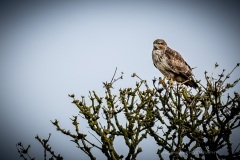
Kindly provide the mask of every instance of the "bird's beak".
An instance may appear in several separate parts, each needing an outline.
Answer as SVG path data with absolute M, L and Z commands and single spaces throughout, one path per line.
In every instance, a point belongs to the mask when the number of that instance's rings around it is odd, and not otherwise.
M 155 49 L 156 47 L 157 49 L 157 44 L 153 44 Z

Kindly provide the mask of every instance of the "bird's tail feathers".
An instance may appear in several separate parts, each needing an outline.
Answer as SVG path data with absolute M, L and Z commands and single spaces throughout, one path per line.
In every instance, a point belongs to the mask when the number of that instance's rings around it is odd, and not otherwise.
M 196 88 L 198 87 L 198 85 L 192 78 L 185 83 L 185 84 L 191 87 Z

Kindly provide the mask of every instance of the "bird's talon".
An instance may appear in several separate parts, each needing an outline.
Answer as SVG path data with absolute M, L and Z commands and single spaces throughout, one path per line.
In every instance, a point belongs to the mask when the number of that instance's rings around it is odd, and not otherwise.
M 160 76 L 159 78 L 159 84 L 165 84 L 165 77 L 162 79 Z

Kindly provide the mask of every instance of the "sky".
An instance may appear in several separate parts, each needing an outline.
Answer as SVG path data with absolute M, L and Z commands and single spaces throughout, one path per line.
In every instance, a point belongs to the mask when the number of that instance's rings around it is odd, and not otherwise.
M 220 65 L 215 74 L 216 76 L 223 68 L 229 72 L 240 60 L 239 51 L 240 45 L 240 3 L 235 1 L 228 2 L 156 1 L 148 1 L 55 1 L 47 2 L 25 1 L 8 3 L 0 2 L 0 95 L 1 159 L 20 159 L 15 146 L 20 140 L 25 145 L 31 144 L 31 154 L 38 159 L 43 158 L 43 149 L 34 137 L 38 134 L 41 138 L 47 138 L 48 134 L 52 133 L 50 143 L 56 152 L 62 154 L 65 159 L 86 159 L 83 153 L 76 148 L 69 138 L 56 131 L 50 120 L 58 119 L 63 127 L 67 129 L 73 129 L 70 118 L 78 114 L 77 108 L 71 103 L 72 99 L 67 96 L 73 92 L 78 99 L 83 95 L 87 97 L 89 91 L 95 90 L 100 95 L 104 96 L 103 82 L 111 80 L 117 66 L 117 77 L 124 71 L 124 79 L 116 84 L 115 88 L 134 86 L 136 79 L 131 78 L 131 73 L 137 73 L 141 78 L 146 79 L 150 84 L 153 77 L 163 76 L 153 65 L 151 55 L 154 40 L 160 38 L 165 40 L 170 48 L 178 51 L 191 67 L 196 67 L 193 71 L 196 78 L 204 82 L 204 71 L 211 72 L 216 62 Z M 150 138 L 142 143 L 143 151 L 138 159 L 145 159 L 152 155 L 151 159 L 158 159 L 156 153 L 157 147 L 154 143 Z M 240 76 L 239 68 L 232 77 L 231 82 Z M 82 125 L 86 132 L 86 124 L 83 120 Z M 121 150 L 122 146 L 117 144 L 118 149 Z

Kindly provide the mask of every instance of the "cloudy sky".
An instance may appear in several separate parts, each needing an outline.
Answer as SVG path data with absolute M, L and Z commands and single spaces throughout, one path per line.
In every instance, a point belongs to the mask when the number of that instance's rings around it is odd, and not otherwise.
M 51 143 L 57 153 L 61 152 L 65 159 L 85 159 L 83 153 L 77 150 L 74 144 L 69 141 L 70 139 L 56 131 L 50 120 L 58 119 L 63 127 L 67 129 L 72 129 L 70 117 L 78 114 L 77 108 L 72 104 L 68 94 L 73 92 L 78 98 L 82 95 L 87 96 L 89 90 L 96 90 L 100 95 L 104 96 L 102 81 L 110 81 L 116 67 L 118 68 L 118 75 L 124 71 L 124 80 L 118 83 L 117 87 L 132 86 L 136 82 L 129 77 L 134 72 L 150 83 L 153 78 L 161 76 L 160 72 L 153 66 L 151 57 L 152 43 L 157 38 L 165 39 L 169 46 L 179 52 L 191 67 L 197 67 L 193 71 L 197 79 L 204 81 L 204 71 L 211 71 L 217 61 L 220 65 L 218 73 L 224 68 L 230 71 L 240 60 L 239 52 L 240 48 L 240 9 L 240 2 L 207 2 L 203 3 L 187 1 L 174 2 L 160 1 L 91 1 L 65 2 L 55 1 L 46 3 L 34 2 L 1 3 L 0 10 L 0 94 L 1 156 L 5 159 L 17 159 L 18 155 L 15 144 L 21 140 L 25 145 L 32 144 L 31 153 L 38 159 L 43 156 L 43 150 L 38 142 L 33 138 L 37 135 L 47 139 L 48 133 L 52 133 Z M 153 159 L 157 159 L 156 150 L 152 140 L 142 143 L 145 147 L 139 159 L 145 159 L 151 155 Z M 240 78 L 239 68 L 231 79 Z

